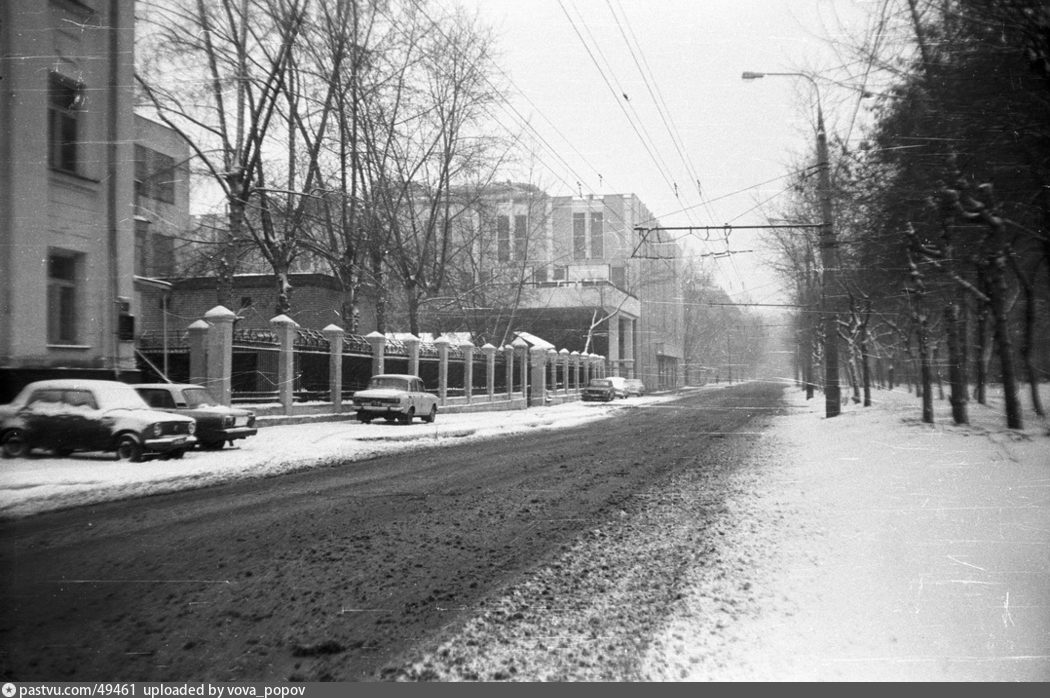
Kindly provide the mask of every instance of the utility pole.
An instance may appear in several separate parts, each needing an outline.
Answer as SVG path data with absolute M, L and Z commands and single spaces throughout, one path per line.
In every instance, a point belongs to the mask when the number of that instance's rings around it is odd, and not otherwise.
M 825 386 L 826 417 L 838 416 L 841 412 L 838 348 L 838 322 L 829 293 L 834 293 L 835 275 L 835 251 L 837 246 L 833 226 L 830 174 L 826 132 L 818 84 L 812 76 L 804 73 L 764 73 L 747 71 L 742 74 L 743 80 L 751 80 L 769 76 L 784 76 L 801 77 L 809 81 L 815 90 L 817 105 L 817 136 L 816 143 L 819 175 L 821 219 L 819 239 L 821 262 L 823 268 L 821 288 L 821 310 L 824 328 Z

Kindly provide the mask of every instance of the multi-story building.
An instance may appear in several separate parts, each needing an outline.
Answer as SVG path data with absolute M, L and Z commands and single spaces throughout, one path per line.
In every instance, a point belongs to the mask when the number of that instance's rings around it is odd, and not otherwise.
M 605 355 L 609 374 L 642 378 L 651 388 L 680 386 L 684 319 L 680 286 L 682 261 L 679 246 L 667 238 L 646 206 L 634 195 L 550 197 L 531 186 L 507 184 L 492 188 L 460 226 L 472 236 L 471 254 L 463 257 L 472 268 L 461 270 L 459 290 L 471 289 L 470 306 L 443 315 L 441 322 L 447 329 L 486 329 L 494 345 L 512 331 L 527 331 L 568 350 Z
M 189 197 L 189 170 L 190 148 L 177 132 L 164 125 L 136 114 L 134 118 L 136 141 L 134 147 L 134 282 L 138 310 L 137 335 L 155 335 L 184 329 L 178 317 L 171 317 L 172 281 L 178 273 L 180 252 L 185 245 L 191 225 Z
M 134 158 L 133 71 L 134 0 L 6 0 L 0 4 L 0 141 L 0 399 L 5 399 L 25 381 L 58 369 L 101 377 L 121 377 L 134 372 L 134 262 L 133 169 Z

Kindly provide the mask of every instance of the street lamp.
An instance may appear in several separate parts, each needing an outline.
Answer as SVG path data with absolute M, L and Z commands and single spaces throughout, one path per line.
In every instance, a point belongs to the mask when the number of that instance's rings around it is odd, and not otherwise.
M 817 150 L 820 190 L 821 221 L 820 234 L 820 248 L 823 273 L 821 288 L 821 301 L 824 327 L 825 351 L 825 380 L 826 418 L 840 415 L 840 395 L 837 332 L 837 318 L 831 311 L 828 298 L 829 290 L 834 284 L 834 261 L 836 242 L 833 228 L 829 163 L 826 133 L 822 111 L 819 87 L 815 79 L 806 73 L 792 72 L 767 73 L 746 71 L 742 73 L 742 80 L 752 80 L 770 76 L 782 76 L 799 77 L 808 80 L 814 89 L 817 101 Z

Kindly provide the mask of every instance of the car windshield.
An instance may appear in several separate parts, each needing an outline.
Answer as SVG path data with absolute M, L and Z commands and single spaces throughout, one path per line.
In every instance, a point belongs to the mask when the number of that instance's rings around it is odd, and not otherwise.
M 376 376 L 371 379 L 369 385 L 370 389 L 380 388 L 388 389 L 409 390 L 408 380 L 399 377 L 385 376 Z
M 219 406 L 220 404 L 206 389 L 202 388 L 190 388 L 184 389 L 182 394 L 188 408 L 193 408 L 213 406 Z
M 590 382 L 590 386 L 595 387 L 610 387 L 612 384 L 610 380 L 606 379 L 595 379 Z

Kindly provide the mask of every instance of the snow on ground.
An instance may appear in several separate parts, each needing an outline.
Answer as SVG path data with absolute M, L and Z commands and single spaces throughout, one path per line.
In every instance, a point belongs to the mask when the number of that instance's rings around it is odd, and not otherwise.
M 783 681 L 844 680 L 1050 681 L 1050 432 L 1046 418 L 1035 417 L 1025 393 L 1025 429 L 1006 430 L 1000 393 L 990 394 L 988 406 L 969 404 L 971 426 L 953 426 L 947 401 L 935 400 L 935 425 L 922 424 L 918 398 L 904 390 L 874 391 L 872 408 L 849 405 L 840 417 L 826 420 L 821 395 L 808 403 L 799 391 L 788 392 L 796 413 L 776 419 L 771 442 L 773 463 L 756 463 L 763 477 L 742 476 L 747 484 L 728 502 L 732 524 L 718 548 L 725 562 L 719 572 L 697 567 L 676 615 L 650 646 L 640 672 L 649 680 Z M 1049 404 L 1050 386 L 1042 386 L 1043 405 Z
M 180 460 L 153 459 L 139 464 L 117 461 L 112 454 L 79 454 L 66 458 L 53 458 L 39 452 L 29 459 L 7 459 L 0 462 L 0 518 L 19 517 L 55 509 L 213 485 L 243 478 L 270 476 L 333 462 L 358 460 L 426 445 L 431 446 L 462 440 L 497 437 L 530 430 L 569 427 L 610 416 L 627 405 L 633 406 L 658 403 L 673 398 L 668 394 L 655 394 L 612 403 L 572 402 L 523 410 L 440 414 L 434 423 L 391 424 L 378 420 L 368 425 L 352 420 L 260 427 L 258 434 L 217 452 L 193 451 Z

